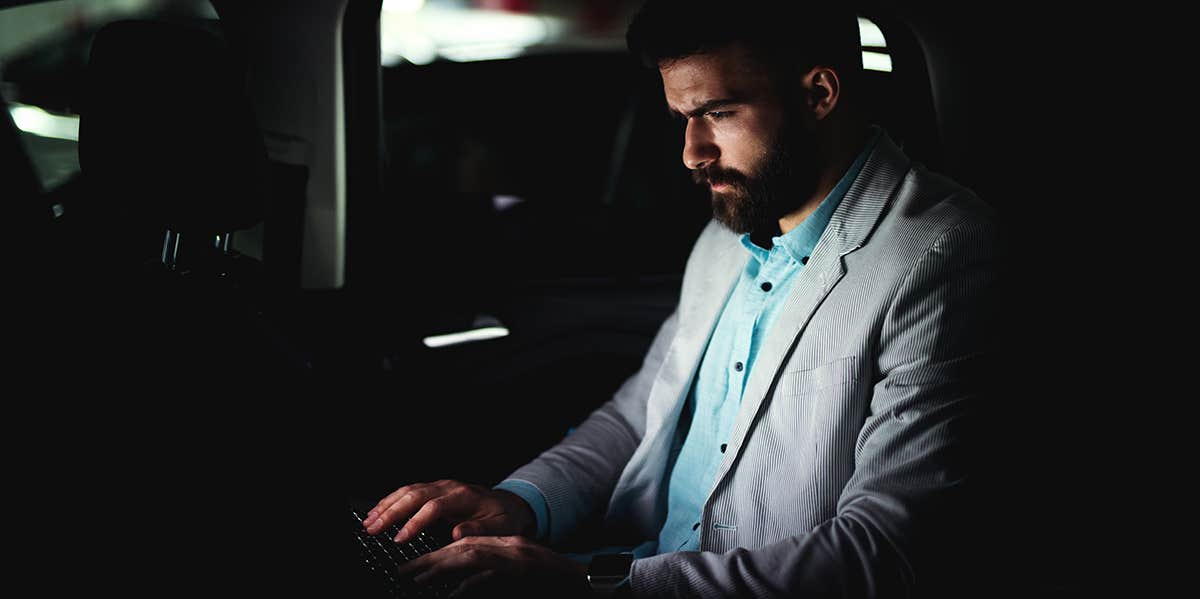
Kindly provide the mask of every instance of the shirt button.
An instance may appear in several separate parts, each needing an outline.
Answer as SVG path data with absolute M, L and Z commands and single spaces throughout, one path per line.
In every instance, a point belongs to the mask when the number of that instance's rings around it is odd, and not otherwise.
M 695 523 L 692 530 L 694 531 L 698 529 L 700 525 L 700 523 Z
M 736 371 L 740 372 L 743 370 L 744 366 L 742 362 L 736 362 L 734 367 Z
M 725 443 L 721 444 L 720 449 L 721 453 L 725 453 L 727 448 L 727 444 L 723 444 Z
M 803 256 L 801 260 L 802 264 L 807 264 L 809 260 L 809 256 Z
M 764 292 L 769 292 L 772 288 L 772 284 L 769 282 L 766 282 L 762 283 L 761 288 Z

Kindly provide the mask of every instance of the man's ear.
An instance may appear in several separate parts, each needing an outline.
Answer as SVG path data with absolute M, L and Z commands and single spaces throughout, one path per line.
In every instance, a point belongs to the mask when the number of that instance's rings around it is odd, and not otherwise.
M 810 70 L 803 79 L 805 89 L 808 93 L 807 107 L 811 116 L 817 121 L 825 119 L 836 107 L 840 101 L 840 80 L 836 72 L 831 67 L 817 66 Z

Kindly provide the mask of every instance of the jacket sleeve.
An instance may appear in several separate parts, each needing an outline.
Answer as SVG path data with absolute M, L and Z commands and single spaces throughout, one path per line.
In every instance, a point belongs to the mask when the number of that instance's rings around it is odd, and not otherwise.
M 993 227 L 987 219 L 967 219 L 944 231 L 906 274 L 884 315 L 876 357 L 880 376 L 873 388 L 868 415 L 855 441 L 855 472 L 840 493 L 835 516 L 814 529 L 753 550 L 740 548 L 725 552 L 677 552 L 636 560 L 632 572 L 632 593 L 638 597 L 909 597 L 918 581 L 926 582 L 946 545 L 946 534 L 960 524 L 966 508 L 964 490 L 970 471 L 967 428 L 984 384 L 979 374 L 985 360 L 995 277 Z
M 645 435 L 648 400 L 678 330 L 681 310 L 677 307 L 660 327 L 638 371 L 617 390 L 613 398 L 596 410 L 565 439 L 510 475 L 506 481 L 522 481 L 536 487 L 544 500 L 549 521 L 539 539 L 555 544 L 567 539 L 584 519 L 599 513 L 607 507 L 618 479 Z M 680 305 L 687 301 L 688 290 L 694 290 L 693 274 L 706 272 L 713 253 L 728 245 L 732 237 L 715 219 L 700 234 L 690 253 L 683 277 Z
M 543 537 L 551 543 L 562 541 L 574 531 L 579 521 L 605 507 L 620 475 L 645 433 L 646 403 L 652 386 L 676 331 L 677 317 L 676 311 L 661 325 L 639 370 L 618 389 L 613 398 L 597 409 L 564 440 L 509 476 L 506 481 L 521 481 L 531 484 L 540 491 L 545 501 L 548 517 Z

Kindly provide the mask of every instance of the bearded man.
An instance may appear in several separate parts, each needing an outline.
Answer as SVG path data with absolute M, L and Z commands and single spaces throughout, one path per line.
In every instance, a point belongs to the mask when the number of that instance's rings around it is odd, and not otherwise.
M 940 583 L 950 531 L 961 526 L 969 474 L 970 415 L 977 409 L 995 276 L 995 215 L 974 193 L 908 159 L 883 130 L 867 122 L 859 108 L 861 57 L 854 12 L 789 3 L 649 0 L 627 30 L 630 49 L 660 73 L 668 109 L 684 123 L 682 162 L 711 193 L 714 219 L 701 234 L 688 260 L 677 310 L 662 325 L 639 371 L 568 437 L 491 489 L 455 481 L 406 485 L 380 501 L 363 522 L 371 534 L 403 521 L 398 541 L 406 541 L 438 519 L 452 524 L 454 543 L 405 565 L 403 574 L 472 592 L 514 583 L 531 593 L 657 597 L 807 596 L 907 597 Z M 608 534 L 595 545 L 610 545 L 576 560 L 553 550 L 595 519 Z

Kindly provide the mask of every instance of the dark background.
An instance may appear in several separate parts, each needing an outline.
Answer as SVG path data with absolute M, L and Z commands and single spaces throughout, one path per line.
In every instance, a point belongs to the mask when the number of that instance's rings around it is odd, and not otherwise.
M 336 547 L 346 498 L 369 501 L 408 481 L 453 477 L 490 485 L 555 441 L 631 374 L 677 287 L 676 275 L 704 216 L 675 182 L 650 180 L 639 193 L 671 196 L 676 204 L 568 209 L 540 199 L 592 176 L 567 160 L 540 183 L 506 181 L 531 202 L 507 227 L 463 228 L 431 198 L 457 197 L 467 209 L 481 202 L 470 189 L 445 189 L 409 176 L 393 146 L 378 200 L 397 185 L 411 185 L 429 201 L 396 203 L 363 200 L 350 223 L 353 262 L 347 290 L 285 298 L 266 339 L 285 345 L 278 367 L 259 372 L 213 369 L 227 363 L 207 345 L 168 359 L 151 345 L 129 352 L 129 342 L 151 343 L 160 332 L 239 334 L 240 327 L 208 329 L 219 317 L 187 323 L 172 309 L 141 312 L 147 297 L 100 284 L 91 303 L 62 302 L 53 313 L 39 309 L 13 315 L 40 345 L 48 337 L 70 340 L 13 368 L 34 384 L 13 386 L 7 410 L 13 479 L 21 482 L 10 517 L 39 540 L 29 554 L 52 553 L 61 536 L 130 558 L 97 561 L 96 578 L 122 580 L 143 561 L 161 566 L 161 576 L 143 576 L 148 585 L 221 592 L 247 572 L 252 583 L 308 592 L 296 574 L 311 573 L 313 586 L 326 580 L 324 547 Z M 1095 85 L 1092 71 L 1123 68 L 1121 60 L 1082 58 L 1081 51 L 1109 43 L 1089 15 L 1059 14 L 1034 3 L 949 8 L 926 3 L 879 3 L 866 9 L 897 10 L 914 22 L 932 23 L 927 56 L 955 80 L 953 152 L 925 158 L 998 208 L 1006 233 L 996 359 L 980 421 L 977 542 L 967 546 L 980 570 L 966 596 L 1083 596 L 1111 589 L 1154 555 L 1129 542 L 1155 520 L 1142 499 L 1150 474 L 1132 421 L 1142 409 L 1175 410 L 1144 364 L 1152 358 L 1142 335 L 1158 294 L 1148 246 L 1158 229 L 1146 212 L 1127 208 L 1135 192 L 1121 174 L 1132 167 L 1117 154 L 1132 146 L 1101 96 L 1120 96 L 1120 86 Z M 462 324 L 486 307 L 516 332 L 506 341 L 430 354 L 418 346 L 420 336 Z M 405 97 L 406 105 L 389 99 L 408 84 L 397 71 L 380 79 L 386 138 L 444 126 L 424 114 L 437 98 Z M 579 125 L 546 97 L 551 124 L 535 126 L 540 133 L 602 135 L 614 124 L 601 118 Z M 532 263 L 541 243 L 568 235 L 582 239 L 583 254 L 569 264 Z M 507 253 L 492 259 L 528 270 L 490 271 L 472 262 L 477 244 Z M 415 222 L 431 234 L 393 248 L 390 223 Z M 676 165 L 670 143 L 648 150 L 647 162 Z M 469 100 L 474 89 L 444 77 L 438 86 Z M 581 71 L 561 70 L 564 87 L 588 85 Z M 48 573 L 42 583 L 88 589 L 94 580 L 55 581 Z M 451 121 L 471 123 L 471 101 L 465 101 Z M 438 247 L 439 261 L 404 260 Z M 278 551 L 262 566 L 261 542 Z M 288 572 L 287 584 L 263 573 L 272 569 Z M 297 354 L 317 368 L 295 368 Z M 416 285 L 389 283 L 390 274 Z M 249 343 L 237 351 L 260 355 Z M 437 64 L 422 76 L 437 79 Z

